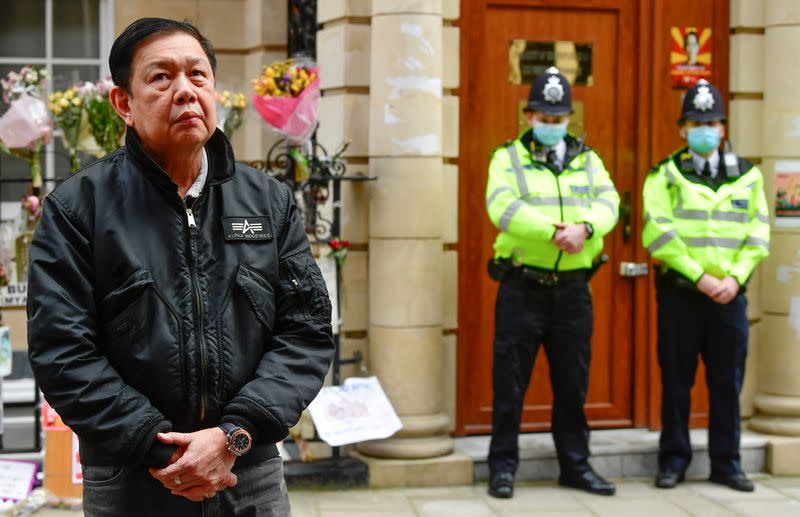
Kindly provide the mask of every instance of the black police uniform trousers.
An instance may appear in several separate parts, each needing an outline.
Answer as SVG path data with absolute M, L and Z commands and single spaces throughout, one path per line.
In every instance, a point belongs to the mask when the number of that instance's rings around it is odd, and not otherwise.
M 518 441 L 523 403 L 538 350 L 543 345 L 548 361 L 553 392 L 552 430 L 562 475 L 579 474 L 589 469 L 589 430 L 583 409 L 587 391 L 593 318 L 591 294 L 586 280 L 548 287 L 523 277 L 519 270 L 514 270 L 501 282 L 496 303 L 493 366 L 493 430 L 488 461 L 491 472 L 516 472 L 519 460 Z
M 710 406 L 708 434 L 711 472 L 722 476 L 741 472 L 739 449 L 740 437 L 740 419 L 739 396 L 743 380 L 749 328 L 746 313 L 747 300 L 741 292 L 729 304 L 721 305 L 699 292 L 676 286 L 666 285 L 658 288 L 658 353 L 662 382 L 662 430 L 660 438 L 659 468 L 683 473 L 691 461 L 692 453 L 689 436 L 690 391 L 695 381 L 698 353 L 705 363 Z

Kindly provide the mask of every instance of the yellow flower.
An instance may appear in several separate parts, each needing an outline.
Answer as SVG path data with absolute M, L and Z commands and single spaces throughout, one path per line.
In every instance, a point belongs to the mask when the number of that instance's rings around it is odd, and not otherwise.
M 75 91 L 72 89 L 70 89 L 65 92 L 64 96 L 69 100 L 73 99 L 75 95 Z
M 59 101 L 59 105 L 64 108 L 70 107 L 69 106 L 69 100 L 66 98 L 61 98 Z
M 76 97 L 72 99 L 72 104 L 77 107 L 78 106 L 80 106 L 82 102 L 82 100 L 80 97 Z

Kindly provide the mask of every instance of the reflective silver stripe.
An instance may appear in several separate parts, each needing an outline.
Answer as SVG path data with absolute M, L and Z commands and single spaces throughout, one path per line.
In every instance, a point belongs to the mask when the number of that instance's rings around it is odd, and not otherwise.
M 701 237 L 699 238 L 683 238 L 684 242 L 689 246 L 694 247 L 716 247 L 736 249 L 741 247 L 745 241 L 738 239 L 714 237 Z
M 530 206 L 582 206 L 587 207 L 591 205 L 591 200 L 587 198 L 583 198 L 565 197 L 561 199 L 557 197 L 533 197 L 525 200 Z
M 527 182 L 526 182 L 523 169 L 519 160 L 515 145 L 511 145 L 506 148 L 510 156 L 516 177 L 520 196 L 525 197 L 528 193 Z
M 738 222 L 745 223 L 750 220 L 749 214 L 740 212 L 735 212 L 713 211 L 710 219 L 716 220 Z
M 494 190 L 488 198 L 486 204 L 487 210 L 498 195 L 506 191 L 513 193 L 513 189 L 508 186 L 503 186 Z
M 665 224 L 669 224 L 673 223 L 673 220 L 669 218 L 661 216 L 654 218 L 648 213 L 645 213 L 644 218 L 644 222 L 645 224 L 649 222 L 654 220 L 656 223 Z
M 746 186 L 745 188 L 749 189 L 754 191 L 756 187 L 756 183 L 758 182 L 752 182 L 752 183 Z
M 523 201 L 518 199 L 511 203 L 502 215 L 499 223 L 499 227 L 501 231 L 507 231 L 511 220 L 514 215 L 519 208 L 523 206 Z
M 744 243 L 746 245 L 767 248 L 765 249 L 769 250 L 769 243 L 767 240 L 755 237 L 748 237 Z
M 673 213 L 676 218 L 681 219 L 700 220 L 704 220 L 708 219 L 708 215 L 706 211 L 702 210 L 688 210 L 676 209 Z M 680 197 L 679 200 L 680 203 Z
M 649 253 L 653 253 L 662 247 L 678 235 L 675 230 L 671 230 L 664 233 L 652 242 L 647 248 Z
M 767 224 L 771 223 L 768 215 L 763 214 L 759 212 L 756 212 L 755 217 L 758 220 L 763 223 Z
M 594 201 L 592 202 L 601 204 L 605 206 L 615 215 L 617 214 L 617 207 L 612 201 L 602 198 L 597 198 L 593 200 Z
M 595 171 L 594 164 L 591 153 L 587 153 L 585 167 L 587 174 L 588 184 L 590 192 L 594 190 L 593 186 L 594 182 L 593 183 Z
M 616 190 L 613 186 L 609 185 L 601 185 L 594 189 L 594 194 L 597 195 L 609 192 L 616 192 Z
M 672 171 L 667 168 L 665 171 L 665 176 L 669 183 L 674 184 L 672 185 L 678 186 L 677 180 L 672 172 Z

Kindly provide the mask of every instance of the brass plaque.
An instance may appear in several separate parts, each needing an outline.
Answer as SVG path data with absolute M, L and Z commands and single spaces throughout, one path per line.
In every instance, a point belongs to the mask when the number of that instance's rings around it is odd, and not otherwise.
M 586 86 L 592 86 L 593 82 L 592 69 L 592 44 L 578 43 L 569 41 L 537 42 L 515 39 L 510 42 L 508 51 L 509 61 L 509 75 L 508 79 L 510 84 L 530 84 L 536 76 L 544 72 L 548 68 L 555 65 L 571 84 Z
M 584 126 L 584 101 L 573 100 L 573 109 L 574 113 L 571 116 L 570 122 L 568 126 L 568 131 L 578 138 L 582 137 L 585 131 Z M 526 116 L 523 110 L 527 105 L 527 100 L 523 100 L 519 102 L 518 111 L 518 135 L 530 129 Z

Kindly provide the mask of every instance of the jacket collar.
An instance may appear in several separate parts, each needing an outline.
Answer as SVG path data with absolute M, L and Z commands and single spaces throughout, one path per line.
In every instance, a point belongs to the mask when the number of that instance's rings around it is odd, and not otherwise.
M 529 129 L 520 136 L 520 141 L 525 149 L 529 152 L 533 161 L 546 162 L 546 150 L 544 146 L 536 140 L 533 134 L 533 130 Z M 567 147 L 563 163 L 563 167 L 566 169 L 569 163 L 580 154 L 587 149 L 582 139 L 577 139 L 571 134 L 567 134 L 564 138 Z
M 208 178 L 206 184 L 211 185 L 223 183 L 232 178 L 235 173 L 235 161 L 232 149 L 222 130 L 216 129 L 204 147 L 208 158 Z M 163 169 L 145 151 L 139 138 L 134 131 L 129 129 L 126 134 L 125 141 L 127 154 L 140 165 L 145 173 L 159 185 L 173 192 L 177 192 L 177 186 Z

